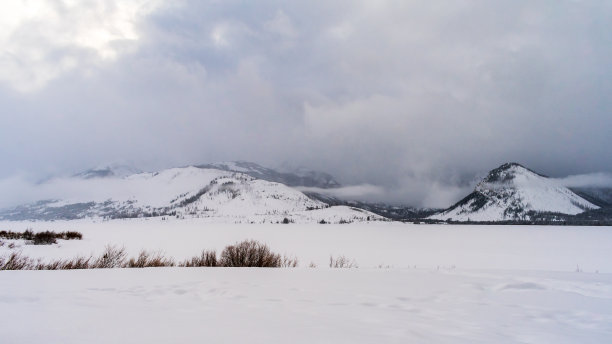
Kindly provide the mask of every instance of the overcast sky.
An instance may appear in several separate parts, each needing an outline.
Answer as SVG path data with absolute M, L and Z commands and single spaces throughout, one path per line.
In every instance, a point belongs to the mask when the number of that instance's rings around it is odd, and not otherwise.
M 517 161 L 541 173 L 554 176 L 612 172 L 612 1 L 566 1 L 352 1 L 79 1 L 7 1 L 0 2 L 0 179 L 22 176 L 30 180 L 118 162 L 149 169 L 228 160 L 249 160 L 273 167 L 286 163 L 330 172 L 345 184 L 369 184 L 383 188 L 379 197 L 425 206 L 445 206 L 463 196 L 475 177 L 507 161 Z

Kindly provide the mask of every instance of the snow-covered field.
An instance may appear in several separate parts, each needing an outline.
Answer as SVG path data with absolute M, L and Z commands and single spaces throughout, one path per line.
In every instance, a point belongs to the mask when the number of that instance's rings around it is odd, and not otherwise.
M 82 221 L 60 222 L 0 222 L 0 230 L 78 230 L 84 234 L 83 241 L 61 241 L 59 245 L 47 246 L 22 245 L 16 249 L 31 257 L 51 258 L 98 254 L 106 244 L 122 245 L 134 256 L 140 249 L 161 250 L 178 260 L 195 255 L 203 249 L 221 249 L 228 244 L 251 238 L 265 242 L 276 252 L 298 256 L 301 267 L 293 269 L 170 268 L 66 271 L 0 271 L 0 343 L 200 343 L 239 342 L 262 343 L 278 342 L 305 343 L 609 343 L 612 336 L 612 229 L 608 227 L 453 226 L 415 225 L 396 223 L 358 223 L 342 225 L 264 225 L 216 224 L 197 219 L 164 221 L 138 219 L 100 222 Z M 356 261 L 359 269 L 331 269 L 326 266 L 330 256 L 343 255 Z M 6 245 L 0 248 L 0 255 L 10 252 Z M 308 268 L 312 261 L 318 268 Z

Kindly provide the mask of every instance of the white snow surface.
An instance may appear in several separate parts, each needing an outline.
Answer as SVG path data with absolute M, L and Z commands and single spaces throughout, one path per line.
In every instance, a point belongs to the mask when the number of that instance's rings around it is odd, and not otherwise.
M 467 203 L 438 214 L 430 216 L 431 219 L 445 220 L 450 219 L 456 221 L 498 221 L 520 219 L 530 219 L 526 213 L 530 211 L 560 213 L 564 214 L 575 215 L 591 209 L 600 208 L 589 202 L 562 185 L 556 180 L 539 175 L 519 165 L 513 165 L 499 176 L 501 181 L 497 182 L 481 181 L 474 190 L 487 198 L 486 204 L 476 210 L 473 209 L 476 203 L 474 199 Z M 521 210 L 514 212 L 506 212 L 512 208 Z
M 135 270 L 46 271 L 17 271 L 1 272 L 0 287 L 0 329 L 3 343 L 148 343 L 480 343 L 608 343 L 612 334 L 612 275 L 599 274 L 500 272 L 478 271 L 448 271 L 365 269 L 343 270 L 319 269 L 281 269 L 160 268 Z
M 100 253 L 107 244 L 124 246 L 131 256 L 142 249 L 161 250 L 178 260 L 198 254 L 203 249 L 221 250 L 225 245 L 251 238 L 267 243 L 273 251 L 297 256 L 301 267 L 290 269 L 204 268 L 168 268 L 65 271 L 0 271 L 0 330 L 2 343 L 288 343 L 608 343 L 612 333 L 612 232 L 606 227 L 474 226 L 422 225 L 380 222 L 339 225 L 299 224 L 217 224 L 204 219 L 181 220 L 139 219 L 104 221 L 0 222 L 0 230 L 80 230 L 84 236 L 83 241 L 61 241 L 57 245 L 35 246 L 16 241 L 18 248 L 0 247 L 0 256 L 17 249 L 28 256 L 48 259 Z M 330 256 L 345 256 L 358 264 L 358 269 L 331 269 L 326 266 Z M 318 267 L 308 268 L 311 262 Z
M 78 231 L 84 234 L 83 240 L 59 241 L 58 245 L 27 245 L 19 243 L 17 248 L 30 257 L 48 259 L 73 257 L 77 255 L 100 254 L 107 244 L 125 247 L 132 256 L 142 250 L 161 251 L 179 260 L 197 255 L 204 249 L 215 249 L 218 253 L 227 245 L 247 239 L 254 239 L 267 243 L 273 251 L 298 257 L 303 267 L 313 262 L 319 266 L 326 266 L 330 255 L 337 256 L 342 255 L 355 260 L 362 267 L 392 266 L 398 268 L 452 266 L 471 269 L 506 269 L 574 271 L 577 264 L 584 270 L 612 273 L 612 231 L 610 227 L 526 226 L 418 225 L 395 222 L 354 223 L 348 224 L 269 224 L 217 223 L 208 218 L 174 219 L 145 218 L 103 221 L 91 220 L 24 222 L 0 222 L 0 230 L 23 231 L 29 229 L 35 231 Z M 11 252 L 6 244 L 0 247 L 0 254 Z

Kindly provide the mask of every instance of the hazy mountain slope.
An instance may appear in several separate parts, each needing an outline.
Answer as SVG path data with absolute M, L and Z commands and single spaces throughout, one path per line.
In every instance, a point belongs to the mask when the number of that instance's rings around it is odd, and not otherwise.
M 164 216 L 179 218 L 190 217 L 206 217 L 223 219 L 236 222 L 246 222 L 281 221 L 288 216 L 293 221 L 312 222 L 341 220 L 346 222 L 381 218 L 371 213 L 345 207 L 334 207 L 329 210 L 325 203 L 311 199 L 301 192 L 283 184 L 257 179 L 246 174 L 198 167 L 186 167 L 169 169 L 153 173 L 140 173 L 121 178 L 110 175 L 91 177 L 79 176 L 67 179 L 51 180 L 41 187 L 52 187 L 56 189 L 79 190 L 55 200 L 47 200 L 0 211 L 0 219 L 9 220 L 47 220 L 93 218 L 114 218 Z
M 425 218 L 440 211 L 442 209 L 417 208 L 404 205 L 392 205 L 384 203 L 376 203 L 357 201 L 344 200 L 328 195 L 312 192 L 305 192 L 306 195 L 313 199 L 315 199 L 325 203 L 331 206 L 343 205 L 363 209 L 387 218 L 395 220 L 412 220 Z
M 578 195 L 592 203 L 603 208 L 604 207 L 608 208 L 612 207 L 612 188 L 598 187 L 572 187 L 571 190 Z
M 290 186 L 302 186 L 311 187 L 330 188 L 339 187 L 340 185 L 332 176 L 326 173 L 301 168 L 290 171 L 280 171 L 264 167 L 255 163 L 242 161 L 236 161 L 234 162 L 225 162 L 199 165 L 196 167 L 205 168 L 210 168 L 247 174 L 255 178 L 284 184 Z
M 473 193 L 446 210 L 428 218 L 443 220 L 450 219 L 454 221 L 493 221 L 516 220 L 528 220 L 538 213 L 555 213 L 575 215 L 598 207 L 570 190 L 545 176 L 536 173 L 516 163 L 507 163 L 489 172 L 488 176 L 477 185 Z

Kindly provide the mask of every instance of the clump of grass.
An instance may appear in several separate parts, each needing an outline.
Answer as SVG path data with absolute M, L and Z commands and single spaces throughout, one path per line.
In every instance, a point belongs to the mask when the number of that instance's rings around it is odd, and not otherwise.
M 340 256 L 336 258 L 332 256 L 330 256 L 329 265 L 330 268 L 358 268 L 358 266 L 354 259 L 352 260 L 344 256 Z
M 124 266 L 124 267 L 129 268 L 135 268 L 158 267 L 170 267 L 175 266 L 174 259 L 165 257 L 161 252 L 149 252 L 144 250 L 139 253 L 138 257 L 134 258 L 130 258 Z
M 91 267 L 94 268 L 117 268 L 124 267 L 126 262 L 127 253 L 123 247 L 120 248 L 115 246 L 107 245 L 104 251 L 101 256 L 96 259 L 93 263 Z
M 297 267 L 299 262 L 297 258 L 298 257 L 292 257 L 284 255 L 283 255 L 281 263 L 281 267 L 288 268 L 293 268 Z
M 179 266 L 186 267 L 215 267 L 219 266 L 219 262 L 217 258 L 216 251 L 207 250 L 203 250 L 199 256 L 195 256 L 182 262 Z
M 36 266 L 36 262 L 30 258 L 24 256 L 19 252 L 13 252 L 6 258 L 0 256 L 0 270 L 31 270 Z
M 59 270 L 86 269 L 91 268 L 91 263 L 94 259 L 90 256 L 91 257 L 76 257 L 68 260 L 62 261 L 60 265 L 56 268 Z M 53 262 L 48 264 L 46 270 L 52 270 Z

